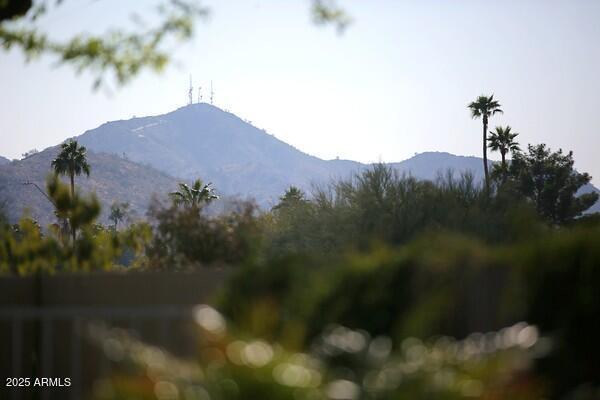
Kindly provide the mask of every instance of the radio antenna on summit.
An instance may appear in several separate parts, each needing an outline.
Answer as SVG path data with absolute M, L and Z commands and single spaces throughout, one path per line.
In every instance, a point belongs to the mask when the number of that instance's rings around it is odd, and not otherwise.
M 187 104 L 191 105 L 193 102 L 193 91 L 192 80 L 192 76 L 190 73 L 190 83 L 188 93 L 188 97 L 189 103 Z
M 214 94 L 213 86 L 213 82 L 211 79 L 211 84 L 210 101 L 211 105 L 213 104 Z
M 197 102 L 200 103 L 201 103 L 202 99 L 202 95 L 201 91 L 202 87 L 200 86 L 198 87 Z

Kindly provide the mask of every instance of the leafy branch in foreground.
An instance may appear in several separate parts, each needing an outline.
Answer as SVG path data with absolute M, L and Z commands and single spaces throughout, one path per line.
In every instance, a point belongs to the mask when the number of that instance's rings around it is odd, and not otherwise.
M 343 32 L 352 21 L 350 16 L 332 0 L 313 0 L 312 12 L 313 20 L 316 24 L 332 24 L 336 25 L 338 32 Z
M 164 69 L 170 58 L 168 52 L 161 47 L 170 38 L 185 40 L 190 38 L 194 31 L 194 19 L 207 15 L 208 11 L 194 0 L 171 0 L 166 4 L 162 4 L 157 9 L 163 20 L 156 26 L 148 28 L 139 32 L 127 33 L 122 30 L 111 30 L 102 35 L 92 35 L 80 34 L 66 41 L 58 41 L 50 38 L 47 33 L 39 30 L 35 25 L 35 21 L 39 15 L 47 12 L 43 6 L 29 11 L 34 15 L 29 18 L 16 15 L 19 25 L 13 20 L 0 20 L 0 45 L 6 50 L 16 47 L 22 48 L 29 61 L 43 54 L 57 55 L 61 63 L 71 64 L 80 72 L 85 70 L 92 71 L 95 76 L 94 88 L 98 88 L 103 82 L 107 70 L 111 73 L 120 85 L 126 83 L 145 68 L 158 72 Z M 0 4 L 0 11 L 4 9 Z M 143 25 L 142 21 L 137 25 Z
M 101 35 L 89 35 L 82 33 L 64 41 L 55 40 L 35 25 L 39 17 L 48 13 L 48 0 L 37 3 L 21 0 L 0 0 L 0 47 L 6 50 L 16 47 L 24 51 L 28 61 L 45 54 L 57 56 L 61 64 L 69 64 L 75 67 L 78 73 L 89 71 L 93 73 L 95 90 L 103 84 L 107 72 L 114 77 L 119 85 L 126 84 L 145 68 L 160 73 L 170 61 L 169 51 L 164 49 L 164 43 L 173 38 L 181 41 L 190 39 L 194 33 L 195 19 L 208 16 L 209 11 L 207 7 L 201 6 L 198 0 L 170 0 L 156 8 L 162 20 L 155 27 L 146 28 L 144 22 L 136 14 L 132 18 L 140 30 L 129 34 L 122 29 L 113 29 Z M 312 0 L 311 10 L 315 24 L 335 24 L 339 31 L 343 31 L 352 21 L 343 9 L 337 6 L 333 0 Z M 60 5 L 64 1 L 58 0 L 55 4 Z

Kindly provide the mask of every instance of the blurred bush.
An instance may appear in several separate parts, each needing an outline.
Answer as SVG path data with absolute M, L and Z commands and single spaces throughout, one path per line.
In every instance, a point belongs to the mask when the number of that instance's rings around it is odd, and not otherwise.
M 208 215 L 202 207 L 180 207 L 175 204 L 165 206 L 155 203 L 149 213 L 153 227 L 153 237 L 147 248 L 146 254 L 148 267 L 158 269 L 180 270 L 198 268 L 203 266 L 228 265 L 235 265 L 250 262 L 258 256 L 261 240 L 256 206 L 251 203 L 239 203 L 230 212 L 215 216 Z
M 364 329 L 370 336 L 385 335 L 398 340 L 410 336 L 425 338 L 439 334 L 464 337 L 470 333 L 491 331 L 523 319 L 535 324 L 554 340 L 556 351 L 537 365 L 556 393 L 563 393 L 581 384 L 599 381 L 598 360 L 600 356 L 600 297 L 596 294 L 600 283 L 600 229 L 596 226 L 577 226 L 543 233 L 536 237 L 510 244 L 490 245 L 454 234 L 427 235 L 397 249 L 383 247 L 330 260 L 310 259 L 280 260 L 239 270 L 222 292 L 219 306 L 240 330 L 281 342 L 292 348 L 301 349 L 315 339 L 324 326 L 335 323 L 354 329 Z
M 519 296 L 526 307 L 526 315 L 529 320 L 536 323 L 542 331 L 550 333 L 555 341 L 555 350 L 552 357 L 545 359 L 540 365 L 541 370 L 550 377 L 555 390 L 560 393 L 566 392 L 577 383 L 592 382 L 600 386 L 600 299 L 600 229 L 598 225 L 584 226 L 552 233 L 528 242 L 520 243 L 514 250 L 514 256 L 521 282 Z
M 497 399 L 510 397 L 516 399 L 536 399 L 543 395 L 543 386 L 529 373 L 533 359 L 544 353 L 545 341 L 539 337 L 536 327 L 523 323 L 495 332 L 473 335 L 460 342 L 445 336 L 426 341 L 408 337 L 395 345 L 387 336 L 372 337 L 363 331 L 353 330 L 340 326 L 331 326 L 324 331 L 305 352 L 289 351 L 279 344 L 256 338 L 243 340 L 227 327 L 225 320 L 215 309 L 200 305 L 195 312 L 199 341 L 197 362 L 183 361 L 156 347 L 146 345 L 123 331 L 95 325 L 90 330 L 92 338 L 100 344 L 117 369 L 116 373 L 98 380 L 93 394 L 96 400 L 121 399 L 207 399 L 220 400 L 243 399 L 330 399 L 341 400 L 366 399 Z M 335 361 L 345 357 L 346 361 L 340 364 Z
M 367 252 L 326 259 L 319 257 L 288 257 L 241 269 L 233 276 L 220 295 L 219 308 L 243 330 L 275 340 L 285 340 L 286 332 L 298 332 L 297 324 L 305 329 L 297 343 L 300 347 L 316 335 L 324 325 L 335 322 L 353 328 L 364 327 L 371 334 L 384 334 L 395 337 L 408 335 L 424 337 L 439 333 L 461 336 L 477 330 L 499 328 L 518 317 L 508 309 L 503 312 L 503 290 L 510 282 L 517 283 L 511 272 L 498 259 L 495 253 L 477 241 L 454 235 L 430 235 L 397 249 L 379 247 Z

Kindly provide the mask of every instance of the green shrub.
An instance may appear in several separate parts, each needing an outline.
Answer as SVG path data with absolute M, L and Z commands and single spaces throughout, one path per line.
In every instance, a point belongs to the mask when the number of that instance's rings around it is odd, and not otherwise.
M 32 219 L 25 217 L 16 225 L 0 224 L 0 273 L 23 275 L 27 275 L 39 272 L 48 272 L 108 270 L 113 268 L 126 251 L 132 253 L 132 258 L 140 254 L 148 237 L 149 230 L 145 224 L 136 224 L 121 232 L 106 229 L 95 222 L 100 212 L 100 206 L 95 196 L 83 197 L 77 194 L 72 198 L 68 187 L 62 184 L 55 176 L 50 176 L 47 184 L 49 196 L 56 208 L 57 223 L 44 230 Z M 75 241 L 72 241 L 69 226 L 73 226 L 76 232 Z
M 314 253 L 323 254 L 351 249 L 368 249 L 374 242 L 396 245 L 406 243 L 424 232 L 446 230 L 476 236 L 488 242 L 509 242 L 515 239 L 515 221 L 527 220 L 530 231 L 539 225 L 532 207 L 505 191 L 490 199 L 480 185 L 476 183 L 472 175 L 466 174 L 456 177 L 449 171 L 432 182 L 418 180 L 409 176 L 401 176 L 387 165 L 379 164 L 349 179 L 333 183 L 325 188 L 317 189 L 311 200 L 291 201 L 284 196 L 273 212 L 273 223 L 268 233 L 269 254 L 277 256 L 288 253 Z M 523 229 L 519 231 L 520 236 L 526 233 Z
M 150 212 L 154 227 L 152 240 L 147 249 L 148 264 L 149 268 L 177 270 L 195 268 L 212 265 L 235 265 L 249 262 L 255 258 L 260 248 L 260 232 L 255 205 L 245 202 L 229 213 L 216 216 L 207 215 L 202 208 L 188 207 L 154 205 Z

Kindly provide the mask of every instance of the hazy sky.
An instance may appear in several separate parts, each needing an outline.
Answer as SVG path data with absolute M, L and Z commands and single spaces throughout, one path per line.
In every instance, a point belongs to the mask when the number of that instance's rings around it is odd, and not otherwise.
M 203 3 L 213 10 L 210 19 L 199 23 L 194 41 L 173 47 L 176 64 L 160 75 L 144 74 L 131 83 L 110 93 L 92 91 L 90 77 L 76 76 L 70 66 L 56 67 L 51 57 L 27 64 L 18 50 L 0 54 L 0 154 L 14 159 L 31 148 L 42 149 L 111 120 L 166 113 L 186 103 L 189 72 L 193 74 L 194 86 L 208 87 L 213 79 L 216 105 L 228 109 L 300 149 L 323 158 L 343 158 L 364 161 L 398 161 L 424 151 L 444 151 L 465 155 L 481 155 L 481 121 L 471 119 L 465 106 L 478 95 L 495 93 L 506 114 L 493 118 L 490 125 L 511 124 L 522 144 L 546 142 L 552 147 L 575 151 L 576 167 L 595 176 L 594 183 L 600 183 L 599 139 L 600 103 L 600 1 L 594 0 L 471 0 L 338 0 L 355 21 L 342 36 L 331 27 L 325 28 L 311 24 L 308 0 L 222 0 Z M 85 30 L 101 32 L 110 26 L 127 26 L 130 12 L 151 13 L 153 1 L 93 0 L 68 0 L 42 23 L 58 37 Z

